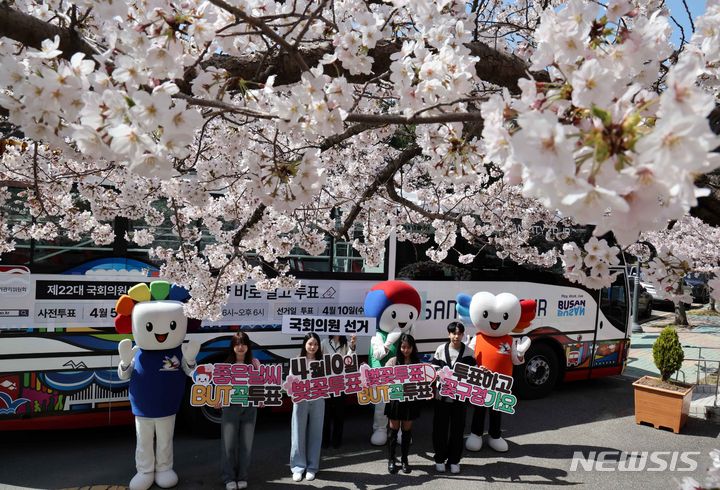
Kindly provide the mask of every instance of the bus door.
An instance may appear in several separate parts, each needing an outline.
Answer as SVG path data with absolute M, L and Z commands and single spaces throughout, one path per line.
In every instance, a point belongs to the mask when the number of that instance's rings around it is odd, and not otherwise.
M 599 310 L 596 319 L 595 333 L 590 368 L 590 378 L 612 375 L 621 373 L 627 358 L 627 353 L 629 346 L 628 333 L 629 335 L 630 318 L 629 297 L 625 269 L 618 268 L 611 271 L 619 273 L 611 286 L 600 290 L 599 295 Z

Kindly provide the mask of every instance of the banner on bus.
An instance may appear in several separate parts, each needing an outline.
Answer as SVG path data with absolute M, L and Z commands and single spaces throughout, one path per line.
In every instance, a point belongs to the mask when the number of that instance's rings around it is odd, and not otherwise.
M 479 407 L 487 407 L 508 414 L 514 414 L 517 399 L 511 392 L 513 381 L 512 376 L 494 372 L 483 367 L 472 366 L 461 363 L 456 363 L 452 370 L 446 365 L 436 373 L 439 381 L 438 395 L 469 403 Z
M 364 364 L 360 369 L 364 389 L 357 394 L 359 405 L 387 403 L 393 400 L 406 401 L 427 400 L 433 398 L 433 383 L 436 378 L 436 370 L 434 366 L 424 363 L 400 365 L 372 368 Z
M 0 329 L 53 328 L 89 327 L 114 329 L 115 305 L 117 298 L 139 282 L 148 282 L 152 279 L 140 271 L 101 271 L 86 275 L 64 274 L 33 274 L 18 265 L 0 271 Z M 217 326 L 239 325 L 249 331 L 279 330 L 284 316 L 317 316 L 344 320 L 338 331 L 361 336 L 374 334 L 374 324 L 364 322 L 362 298 L 373 285 L 373 281 L 305 280 L 296 289 L 279 289 L 271 291 L 260 291 L 251 283 L 228 287 L 228 303 L 222 307 L 222 318 L 216 321 L 204 320 L 201 325 L 211 329 Z M 329 334 L 335 330 L 335 321 L 329 322 L 323 331 L 324 320 L 315 322 L 312 331 Z
M 282 390 L 281 386 L 282 372 L 282 364 L 266 364 L 255 366 L 248 364 L 215 363 L 199 365 L 194 371 L 192 376 L 194 383 L 191 389 L 190 404 L 195 407 L 208 406 L 217 408 L 238 405 L 245 407 L 278 406 L 282 405 Z
M 286 315 L 282 317 L 282 333 L 294 335 L 313 332 L 319 335 L 371 336 L 375 334 L 376 328 L 376 319 L 368 317 L 345 317 L 323 316 L 302 316 Z

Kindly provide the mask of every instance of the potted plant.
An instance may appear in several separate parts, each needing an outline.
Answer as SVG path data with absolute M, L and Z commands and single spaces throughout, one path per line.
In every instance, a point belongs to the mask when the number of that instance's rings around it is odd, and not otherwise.
M 635 416 L 637 424 L 645 422 L 651 424 L 656 428 L 664 427 L 678 433 L 685 423 L 688 416 L 692 395 L 693 385 L 671 381 L 670 377 L 680 368 L 684 359 L 684 353 L 679 341 L 677 333 L 672 327 L 665 327 L 653 345 L 653 360 L 661 375 L 661 378 L 646 376 L 634 382 Z

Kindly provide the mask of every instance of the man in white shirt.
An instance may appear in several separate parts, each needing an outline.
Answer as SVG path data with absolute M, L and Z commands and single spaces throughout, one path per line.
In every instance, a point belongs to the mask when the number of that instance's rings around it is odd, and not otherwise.
M 467 403 L 445 397 L 439 397 L 435 402 L 433 425 L 433 447 L 435 454 L 436 471 L 445 473 L 446 465 L 450 467 L 450 472 L 456 474 L 460 472 L 460 463 L 463 447 L 463 437 L 467 407 Z M 439 346 L 434 355 L 432 363 L 439 368 L 446 366 L 452 369 L 457 362 L 474 366 L 476 363 L 471 349 L 462 342 L 465 332 L 464 325 L 460 322 L 451 322 L 447 327 L 449 341 Z

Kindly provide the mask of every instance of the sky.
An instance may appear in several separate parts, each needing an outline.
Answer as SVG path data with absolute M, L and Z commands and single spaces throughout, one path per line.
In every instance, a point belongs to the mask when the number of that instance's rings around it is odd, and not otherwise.
M 682 0 L 665 0 L 673 16 L 678 23 L 681 24 L 685 32 L 686 40 L 688 42 L 692 34 L 692 32 L 689 20 L 683 4 Z M 693 21 L 705 11 L 705 0 L 686 0 L 687 5 L 693 18 Z M 671 25 L 674 27 L 674 31 L 672 39 L 673 44 L 679 44 L 681 37 L 679 28 L 671 21 Z

